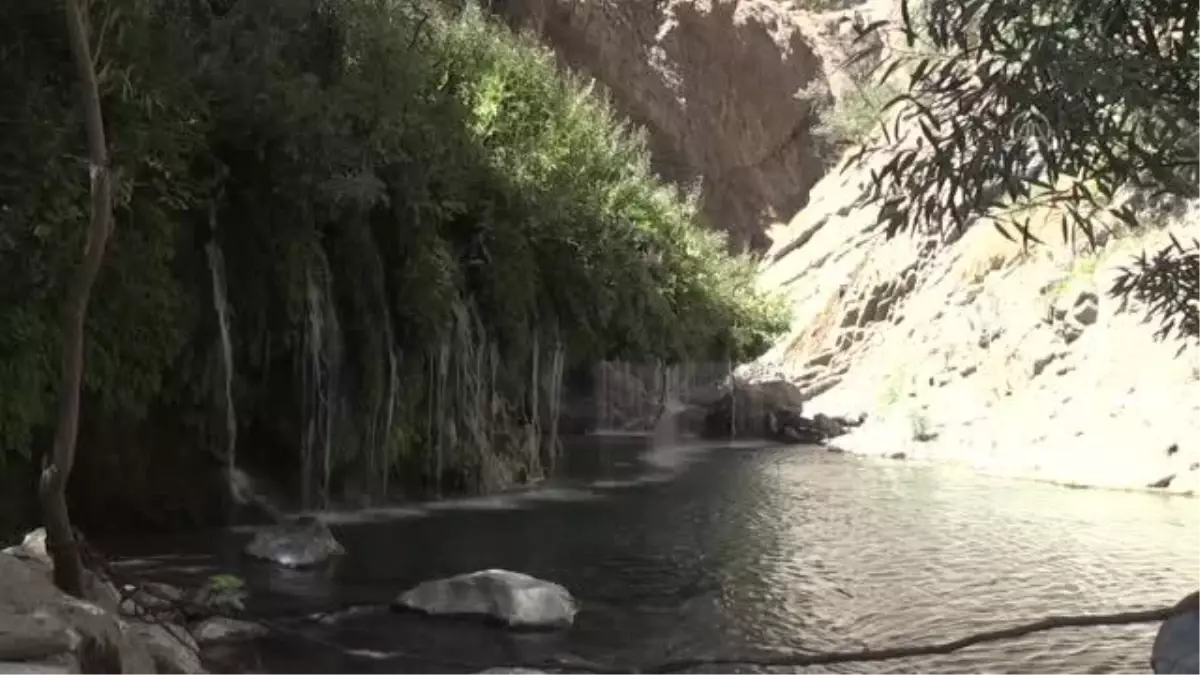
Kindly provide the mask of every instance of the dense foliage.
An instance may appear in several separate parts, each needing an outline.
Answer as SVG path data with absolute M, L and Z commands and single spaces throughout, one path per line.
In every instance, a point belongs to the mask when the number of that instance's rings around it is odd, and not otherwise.
M 1197 0 L 1099 0 L 1091 2 L 988 0 L 926 0 L 920 3 L 902 2 L 904 45 L 881 65 L 882 76 L 909 77 L 910 86 L 888 104 L 899 110 L 881 143 L 863 149 L 856 159 L 884 151 L 892 157 L 876 171 L 869 201 L 882 204 L 880 219 L 890 232 L 943 227 L 956 231 L 984 216 L 997 216 L 1011 203 L 1032 200 L 1062 208 L 1062 235 L 1075 231 L 1094 242 L 1102 210 L 1136 227 L 1139 213 L 1128 201 L 1113 199 L 1120 188 L 1131 187 L 1191 199 L 1200 191 L 1200 55 Z M 1164 333 L 1198 334 L 1196 291 L 1200 248 L 1194 240 L 1138 259 L 1113 289 L 1114 294 L 1140 296 L 1162 320 Z M 1025 222 L 991 218 L 1007 237 L 1012 226 L 1026 242 L 1033 237 Z M 906 128 L 912 141 L 898 153 L 891 147 Z M 863 30 L 864 37 L 884 27 L 882 22 Z
M 723 238 L 699 225 L 695 202 L 652 176 L 640 134 L 618 123 L 605 100 L 584 82 L 563 80 L 549 53 L 488 23 L 472 10 L 456 16 L 418 0 L 193 0 L 108 0 L 90 3 L 104 105 L 120 186 L 109 258 L 97 286 L 88 325 L 85 414 L 89 421 L 80 456 L 134 477 L 154 473 L 143 466 L 224 446 L 222 321 L 227 321 L 232 352 L 232 394 L 243 450 L 266 461 L 296 461 L 302 477 L 361 474 L 375 491 L 395 479 L 483 490 L 539 469 L 541 438 L 552 425 L 563 371 L 602 358 L 680 360 L 754 357 L 786 324 L 782 303 L 754 290 L 754 261 L 727 255 Z M 54 408 L 58 306 L 65 280 L 78 257 L 86 214 L 86 162 L 59 6 L 45 3 L 2 3 L 0 21 L 0 311 L 0 457 L 14 462 L 38 445 Z M 319 479 L 305 491 L 327 496 Z M 146 456 L 116 460 L 101 453 L 120 453 Z

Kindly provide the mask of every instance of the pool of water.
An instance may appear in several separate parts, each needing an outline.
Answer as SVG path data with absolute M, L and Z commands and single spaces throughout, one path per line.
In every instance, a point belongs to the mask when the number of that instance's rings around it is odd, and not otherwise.
M 239 648 L 236 668 L 276 672 L 471 672 L 495 663 L 575 658 L 623 671 L 677 658 L 769 653 L 781 650 L 841 650 L 932 642 L 1054 614 L 1105 612 L 1172 603 L 1200 584 L 1200 514 L 1195 500 L 1161 495 L 1080 490 L 981 476 L 959 469 L 867 460 L 805 448 L 681 446 L 650 450 L 635 439 L 600 438 L 569 450 L 557 477 L 528 492 L 327 517 L 349 553 L 331 567 L 315 570 L 283 570 L 247 560 L 237 553 L 251 533 L 242 530 L 115 544 L 130 565 L 146 565 L 164 576 L 231 572 L 245 577 L 253 591 L 250 609 L 295 629 Z M 490 567 L 516 570 L 563 583 L 582 601 L 575 627 L 558 633 L 515 633 L 476 624 L 388 612 L 385 605 L 400 592 L 422 580 Z M 829 667 L 827 672 L 1146 672 L 1155 625 L 1061 630 L 961 650 L 951 655 Z M 375 606 L 319 622 L 303 616 L 355 605 Z

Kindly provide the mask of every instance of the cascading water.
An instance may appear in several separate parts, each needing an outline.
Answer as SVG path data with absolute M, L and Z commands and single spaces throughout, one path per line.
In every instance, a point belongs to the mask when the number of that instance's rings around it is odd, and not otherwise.
M 565 349 L 560 339 L 556 339 L 555 347 L 552 354 L 547 387 L 548 413 L 550 427 L 547 439 L 548 451 L 545 455 L 552 471 L 560 449 L 558 433 L 558 425 L 561 408 L 562 389 L 565 360 Z
M 301 500 L 303 508 L 328 507 L 334 435 L 339 409 L 338 378 L 341 367 L 341 331 L 332 299 L 327 270 L 323 268 L 319 284 L 311 269 L 306 269 L 305 317 L 301 358 L 303 426 L 301 442 Z
M 219 330 L 223 414 L 225 426 L 223 457 L 226 464 L 226 478 L 229 491 L 236 500 L 243 492 L 239 483 L 236 462 L 237 428 L 237 417 L 233 397 L 232 386 L 234 374 L 233 353 L 230 329 L 229 312 L 223 255 L 213 232 L 214 236 L 205 246 L 212 287 L 212 299 Z M 215 210 L 210 216 L 210 225 L 215 231 Z

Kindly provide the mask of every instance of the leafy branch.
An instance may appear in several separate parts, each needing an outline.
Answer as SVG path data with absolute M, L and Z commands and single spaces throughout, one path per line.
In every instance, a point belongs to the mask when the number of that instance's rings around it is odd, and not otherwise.
M 1060 229 L 1064 241 L 1079 234 L 1094 247 L 1103 212 L 1136 230 L 1143 215 L 1129 202 L 1114 198 L 1123 187 L 1186 200 L 1200 196 L 1200 125 L 1200 53 L 1197 28 L 1200 0 L 1099 0 L 1095 2 L 988 0 L 928 0 L 917 12 L 908 0 L 903 0 L 901 31 L 906 47 L 879 63 L 873 73 L 883 81 L 907 78 L 907 87 L 883 108 L 894 112 L 881 137 L 863 145 L 846 165 L 872 162 L 871 185 L 859 203 L 880 205 L 878 218 L 889 237 L 903 231 L 936 232 L 951 240 L 972 224 L 988 220 L 1005 236 L 1024 245 L 1040 242 L 1030 228 L 1030 218 L 1004 213 L 1011 205 L 1038 198 L 1062 211 Z M 1198 250 L 1174 244 L 1135 264 L 1110 292 L 1117 296 L 1146 295 L 1151 312 L 1180 335 L 1196 336 L 1197 314 L 1188 283 Z M 890 25 L 882 20 L 856 30 L 869 45 L 852 60 L 864 59 L 881 49 L 879 40 L 866 40 Z

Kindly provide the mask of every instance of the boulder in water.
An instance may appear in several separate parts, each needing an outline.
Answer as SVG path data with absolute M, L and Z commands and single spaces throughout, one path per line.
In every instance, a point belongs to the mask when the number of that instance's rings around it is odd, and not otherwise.
M 1182 611 L 1163 622 L 1154 642 L 1151 655 L 1151 666 L 1154 673 L 1169 674 L 1196 673 L 1200 671 L 1200 641 L 1197 637 L 1200 626 L 1200 607 L 1197 600 L 1199 594 L 1193 593 L 1179 603 L 1178 608 Z
M 704 436 L 711 438 L 747 437 L 754 438 L 770 438 L 769 420 L 772 415 L 800 416 L 803 406 L 803 392 L 795 385 L 784 379 L 757 382 L 738 382 L 706 407 L 708 411 L 704 423 Z
M 345 550 L 335 537 L 327 525 L 314 518 L 307 517 L 279 524 L 258 532 L 245 550 L 249 555 L 289 567 L 298 567 L 314 565 L 322 562 L 335 555 L 344 554 Z
M 571 625 L 578 608 L 577 602 L 563 586 L 524 574 L 500 569 L 489 569 L 452 577 L 425 582 L 401 594 L 394 604 L 399 607 L 433 615 L 454 616 L 476 616 L 490 618 L 513 628 L 563 628 Z
M 866 416 L 856 419 L 820 414 L 810 417 L 803 416 L 803 391 L 795 385 L 782 379 L 753 382 L 739 382 L 720 397 L 705 405 L 702 434 L 709 438 L 729 438 L 733 436 L 765 439 L 787 443 L 816 444 L 847 433 L 849 429 L 861 425 Z

